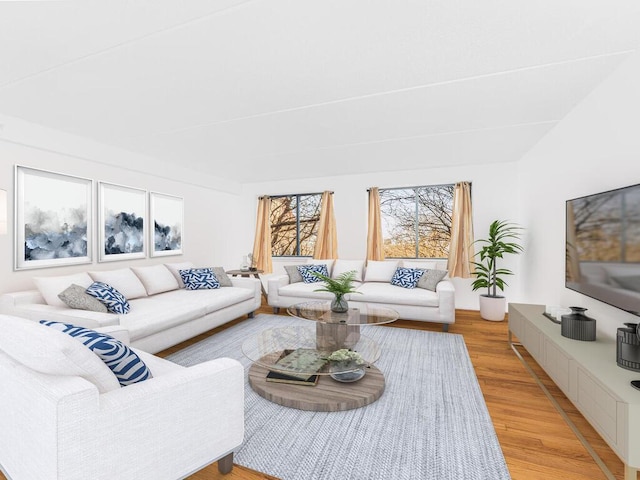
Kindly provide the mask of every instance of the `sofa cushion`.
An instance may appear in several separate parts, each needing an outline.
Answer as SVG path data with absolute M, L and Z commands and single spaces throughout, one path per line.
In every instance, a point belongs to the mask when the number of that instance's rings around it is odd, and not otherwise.
M 33 279 L 36 286 L 48 305 L 62 307 L 66 307 L 65 303 L 57 296 L 72 284 L 76 284 L 86 288 L 93 283 L 93 279 L 85 272 L 77 274 L 64 276 L 44 277 L 34 277 Z
M 118 381 L 110 369 L 94 354 L 82 344 L 63 333 L 46 327 L 34 321 L 4 315 L 0 315 L 0 349 L 17 362 L 35 371 L 45 374 L 63 376 L 79 376 L 95 385 L 99 392 L 103 393 L 120 388 Z
M 404 288 L 411 289 L 415 288 L 417 284 L 419 279 L 423 275 L 423 270 L 417 269 L 398 267 L 391 280 L 391 285 L 398 286 Z
M 326 264 L 310 264 L 308 265 L 301 265 L 297 267 L 299 272 L 303 279 L 303 283 L 316 283 L 323 281 L 313 273 L 317 273 L 325 276 L 329 276 L 328 268 Z
M 364 261 L 356 260 L 343 260 L 337 259 L 334 263 L 331 275 L 331 278 L 336 278 L 342 274 L 347 272 L 354 271 L 356 272 L 354 279 L 356 281 L 363 281 L 363 275 Z
M 187 290 L 183 289 L 162 294 L 162 300 L 180 305 L 191 305 L 203 308 L 204 311 L 202 315 L 214 312 L 226 307 L 240 303 L 254 298 L 254 291 L 248 288 L 236 287 L 226 287 L 228 288 L 201 290 Z
M 357 290 L 360 294 L 355 294 L 350 297 L 350 301 L 359 302 L 380 303 L 392 305 L 409 305 L 429 307 L 439 307 L 439 297 L 437 293 L 428 290 L 416 288 L 410 289 L 394 286 L 389 283 L 375 282 L 368 282 L 359 286 Z
M 131 269 L 142 283 L 148 295 L 153 295 L 164 292 L 178 289 L 180 286 L 174 276 L 165 265 L 153 265 L 155 266 L 141 267 L 132 267 Z
M 422 276 L 418 279 L 417 287 L 433 291 L 435 292 L 438 283 L 449 273 L 445 270 L 429 269 L 424 269 Z
M 321 300 L 324 299 L 330 300 L 334 298 L 333 294 L 329 292 L 314 292 L 319 288 L 323 287 L 317 283 L 308 283 L 300 282 L 298 283 L 290 284 L 279 288 L 278 293 L 281 296 L 286 296 L 304 298 L 316 298 Z
M 130 268 L 122 268 L 124 269 L 88 272 L 95 282 L 99 282 L 107 284 L 111 286 L 123 295 L 129 300 L 141 297 L 148 296 L 144 286 L 140 280 Z
M 180 274 L 186 290 L 216 289 L 220 288 L 220 284 L 213 272 L 211 268 L 195 268 L 191 269 L 180 270 Z
M 58 296 L 66 305 L 73 309 L 86 310 L 107 313 L 108 311 L 106 306 L 96 298 L 86 292 L 86 287 L 74 284 L 72 284 L 63 291 Z
M 180 288 L 184 288 L 184 284 L 181 276 L 180 275 L 180 270 L 184 270 L 188 269 L 195 268 L 195 265 L 191 262 L 175 262 L 173 263 L 164 263 L 165 267 L 169 270 L 176 279 L 180 287 Z
M 333 266 L 335 261 L 332 259 L 322 259 L 308 258 L 306 263 L 309 265 L 310 264 L 321 265 L 326 265 L 328 273 L 327 276 L 331 276 Z
M 422 269 L 437 269 L 437 262 L 428 260 L 402 260 L 401 267 L 407 268 Z
M 127 346 L 109 335 L 85 328 L 66 323 L 41 320 L 41 324 L 67 334 L 84 345 L 101 359 L 113 373 L 121 386 L 128 386 L 152 378 L 152 374 L 140 357 Z
M 378 261 L 368 260 L 365 275 L 365 282 L 390 282 L 398 266 L 399 261 Z
M 94 297 L 100 301 L 105 305 L 109 312 L 121 314 L 127 314 L 130 309 L 130 305 L 125 296 L 121 294 L 118 290 L 107 284 L 102 282 L 95 282 L 86 289 L 86 293 Z
M 221 287 L 232 287 L 233 284 L 223 267 L 211 267 L 212 270 Z
M 303 279 L 299 272 L 297 268 L 299 266 L 295 265 L 290 265 L 292 266 L 284 266 L 285 271 L 289 277 L 289 283 L 292 283 L 303 282 Z

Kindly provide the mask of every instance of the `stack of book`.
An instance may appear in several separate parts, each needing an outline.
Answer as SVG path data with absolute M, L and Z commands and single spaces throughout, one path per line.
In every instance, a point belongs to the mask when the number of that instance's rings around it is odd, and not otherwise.
M 274 370 L 269 371 L 266 378 L 267 382 L 273 382 L 312 386 L 317 384 L 319 375 L 312 372 L 317 372 L 327 363 L 326 354 L 312 349 L 298 349 L 296 350 L 284 350 L 279 359 L 274 366 Z

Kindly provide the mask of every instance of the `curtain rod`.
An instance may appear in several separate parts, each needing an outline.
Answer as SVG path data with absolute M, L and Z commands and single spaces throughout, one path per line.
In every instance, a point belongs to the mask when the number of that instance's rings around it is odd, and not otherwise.
M 378 187 L 380 191 L 381 190 L 387 190 L 408 189 L 412 189 L 426 187 L 442 187 L 451 185 L 455 185 L 454 186 L 458 183 L 467 183 L 470 185 L 473 183 L 470 181 L 460 181 L 462 182 L 447 183 L 443 184 L 429 185 L 411 186 L 401 187 Z M 370 188 L 365 191 L 369 192 L 371 190 Z
M 261 199 L 266 197 L 271 198 L 280 198 L 294 196 L 306 196 L 317 195 L 321 195 L 325 192 L 315 192 L 311 193 L 304 193 L 294 194 L 272 195 L 263 195 L 258 197 L 258 199 Z M 334 194 L 334 192 L 330 190 L 329 194 Z

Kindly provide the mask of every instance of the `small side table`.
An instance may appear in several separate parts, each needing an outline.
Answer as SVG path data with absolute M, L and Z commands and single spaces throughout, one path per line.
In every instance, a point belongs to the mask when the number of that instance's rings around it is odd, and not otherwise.
M 262 270 L 237 270 L 230 270 L 226 271 L 227 274 L 236 277 L 252 277 L 257 278 L 260 282 L 262 294 L 267 301 L 267 293 L 264 287 L 264 285 L 259 275 L 265 272 Z

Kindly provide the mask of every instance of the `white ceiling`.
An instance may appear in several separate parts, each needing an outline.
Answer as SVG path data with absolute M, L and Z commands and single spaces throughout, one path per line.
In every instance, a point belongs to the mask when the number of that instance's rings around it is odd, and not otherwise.
M 640 3 L 636 0 L 315 0 L 122 0 L 0 3 L 0 113 L 82 136 L 241 183 L 362 172 L 515 161 L 527 151 L 640 45 Z

